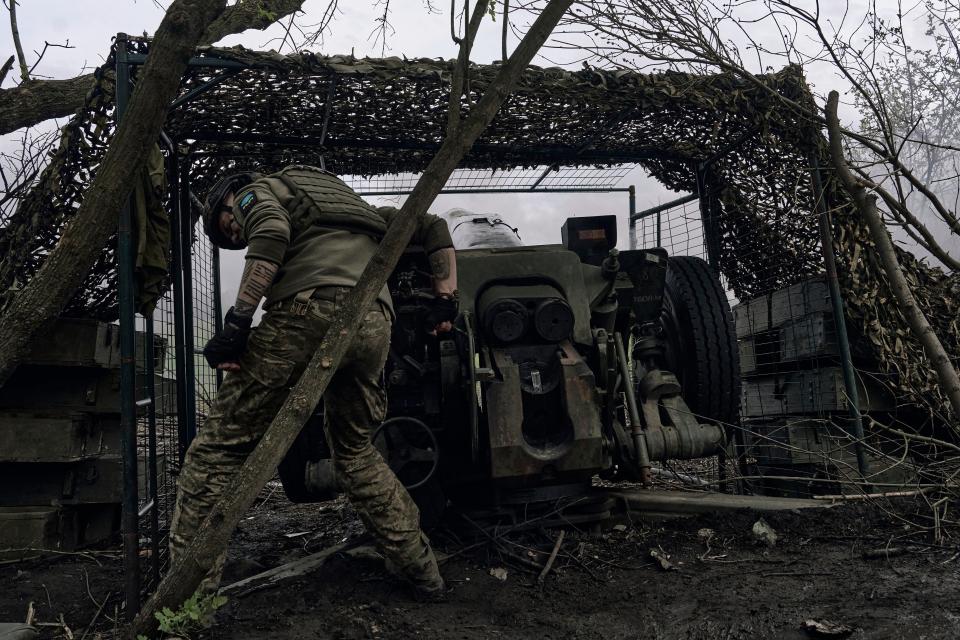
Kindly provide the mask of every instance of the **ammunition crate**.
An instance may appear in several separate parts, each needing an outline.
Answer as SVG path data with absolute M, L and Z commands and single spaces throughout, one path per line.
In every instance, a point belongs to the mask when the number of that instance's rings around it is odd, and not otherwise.
M 855 461 L 852 442 L 836 428 L 820 420 L 794 416 L 780 419 L 770 423 L 752 424 L 746 432 L 745 455 L 767 465 L 825 464 L 843 458 L 849 458 Z
M 116 414 L 120 412 L 120 371 L 116 369 L 97 369 L 93 368 L 28 365 L 21 365 L 14 374 L 0 389 L 0 412 L 28 412 L 41 410 L 48 413 L 75 412 L 92 412 L 100 414 Z M 176 413 L 176 387 L 175 380 L 154 376 L 155 393 L 157 400 L 156 415 L 171 415 Z M 136 375 L 136 386 L 139 395 L 143 393 L 147 379 L 145 373 Z
M 35 341 L 31 353 L 24 359 L 27 364 L 68 366 L 81 366 L 111 369 L 120 367 L 120 326 L 90 319 L 59 319 L 48 334 Z M 164 368 L 167 342 L 161 337 L 155 335 L 153 343 L 155 373 L 161 373 Z M 147 342 L 147 334 L 137 331 L 135 344 L 137 368 L 141 371 L 145 369 L 145 358 Z
M 745 417 L 759 417 L 775 415 L 807 415 L 846 411 L 848 407 L 841 367 L 826 367 L 814 370 L 759 376 L 744 380 L 742 390 L 741 414 Z M 878 411 L 894 409 L 895 402 L 889 391 L 877 381 L 860 376 L 857 380 L 860 409 Z
M 779 327 L 792 320 L 800 319 L 812 313 L 831 312 L 831 302 L 829 292 L 826 283 L 823 279 L 810 279 L 771 293 L 770 314 L 770 327 Z
M 0 463 L 0 504 L 7 506 L 63 505 L 120 503 L 122 498 L 122 462 L 119 456 L 105 456 L 73 463 L 32 463 L 10 462 Z
M 785 361 L 796 361 L 827 356 L 839 356 L 833 317 L 830 313 L 819 311 L 807 315 L 798 319 L 788 321 L 784 323 L 780 330 L 780 343 L 781 347 L 780 360 Z
M 734 318 L 735 330 L 737 338 L 743 338 L 770 329 L 770 296 L 765 295 L 740 303 L 732 308 Z
M 118 417 L 95 416 L 90 414 L 73 414 L 58 416 L 12 413 L 0 413 L 0 462 L 72 462 L 107 454 L 120 455 L 120 426 Z
M 44 550 L 68 551 L 107 540 L 118 529 L 120 505 L 68 506 L 62 507 L 40 506 L 0 507 L 0 559 L 12 560 L 39 555 Z

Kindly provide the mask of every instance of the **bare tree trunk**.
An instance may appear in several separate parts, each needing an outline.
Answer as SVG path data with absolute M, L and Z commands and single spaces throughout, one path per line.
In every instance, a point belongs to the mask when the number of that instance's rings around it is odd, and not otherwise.
M 94 74 L 87 74 L 64 80 L 26 80 L 16 87 L 0 91 L 0 135 L 53 118 L 69 116 L 82 106 L 87 94 L 94 87 Z M 214 43 L 229 35 L 251 29 L 264 29 L 272 23 L 301 9 L 304 0 L 244 0 L 225 9 L 216 20 L 207 27 L 197 44 L 202 45 Z
M 170 103 L 176 94 L 188 59 L 195 49 L 204 28 L 222 12 L 226 0 L 174 0 L 157 30 L 156 37 L 123 119 L 119 125 L 96 176 L 78 211 L 64 230 L 61 238 L 36 275 L 15 298 L 0 321 L 0 387 L 4 384 L 29 349 L 33 339 L 58 317 L 117 227 L 118 216 L 151 147 L 157 140 Z
M 213 559 L 225 548 L 236 525 L 275 470 L 321 397 L 356 333 L 361 315 L 372 304 L 411 238 L 419 219 L 430 205 L 462 158 L 493 118 L 530 61 L 571 4 L 573 0 L 551 0 L 475 107 L 453 136 L 448 136 L 419 181 L 353 290 L 335 315 L 324 338 L 301 377 L 258 445 L 237 474 L 238 484 L 216 504 L 180 561 L 171 568 L 134 622 L 128 637 L 134 638 L 139 634 L 150 635 L 156 628 L 155 613 L 166 607 L 176 608 L 193 593 L 210 567 Z
M 900 306 L 902 312 L 915 336 L 920 342 L 935 371 L 941 388 L 947 396 L 952 407 L 954 420 L 960 419 L 960 379 L 949 357 L 916 301 L 899 265 L 892 241 L 876 207 L 876 196 L 869 195 L 850 170 L 843 155 L 842 138 L 837 111 L 839 97 L 837 91 L 830 91 L 826 107 L 826 119 L 829 136 L 831 157 L 840 179 L 868 226 L 880 257 L 892 292 Z

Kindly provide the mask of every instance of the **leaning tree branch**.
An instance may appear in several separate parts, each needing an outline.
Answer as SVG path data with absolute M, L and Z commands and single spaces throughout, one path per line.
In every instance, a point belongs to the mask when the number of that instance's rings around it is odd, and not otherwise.
M 8 58 L 0 68 L 0 84 L 4 81 L 13 64 L 15 60 L 15 56 L 11 54 Z
M 38 80 L 28 79 L 15 88 L 0 90 L 0 136 L 20 128 L 34 125 L 49 119 L 69 116 L 82 107 L 87 94 L 94 86 L 95 76 L 91 73 L 64 80 Z M 199 41 L 199 45 L 209 45 L 231 34 L 238 33 L 252 28 L 263 29 L 269 26 L 268 20 L 271 15 L 277 20 L 300 10 L 304 0 L 245 0 L 230 7 L 213 23 L 208 27 Z
M 157 627 L 154 615 L 164 607 L 176 607 L 193 593 L 217 556 L 228 544 L 233 529 L 269 479 L 320 399 L 357 332 L 360 317 L 374 301 L 410 240 L 419 221 L 470 147 L 489 124 L 538 50 L 574 0 L 550 0 L 506 64 L 502 68 L 459 129 L 456 136 L 447 137 L 406 201 L 354 289 L 334 316 L 322 341 L 288 398 L 259 443 L 236 476 L 237 480 L 232 490 L 223 496 L 214 507 L 180 560 L 168 572 L 134 622 L 128 637 L 135 638 L 138 634 L 151 635 Z
M 510 20 L 510 0 L 503 0 L 502 17 L 501 46 L 501 60 L 508 60 L 507 45 Z
M 831 158 L 840 179 L 852 199 L 858 211 L 867 224 L 879 255 L 892 292 L 899 303 L 901 311 L 915 336 L 921 344 L 936 374 L 941 388 L 949 399 L 955 420 L 960 420 L 960 378 L 943 346 L 916 301 L 899 265 L 892 241 L 876 207 L 876 196 L 868 194 L 849 169 L 843 151 L 839 119 L 837 113 L 839 94 L 835 91 L 830 91 L 826 107 L 826 118 L 829 137 Z M 960 425 L 954 424 L 954 430 L 960 430 Z
M 189 57 L 196 48 L 203 30 L 224 8 L 225 0 L 174 0 L 159 27 L 153 44 L 126 111 L 84 200 L 54 248 L 36 275 L 14 299 L 0 320 L 0 387 L 4 384 L 28 351 L 32 343 L 59 315 L 116 229 L 118 215 L 146 158 L 147 152 L 158 138 L 169 105 L 176 94 Z
M 30 80 L 29 72 L 22 46 L 17 22 L 16 11 L 17 0 L 10 0 L 9 9 L 8 8 L 11 27 L 11 32 L 17 57 L 19 63 L 21 75 L 21 81 L 26 82 Z

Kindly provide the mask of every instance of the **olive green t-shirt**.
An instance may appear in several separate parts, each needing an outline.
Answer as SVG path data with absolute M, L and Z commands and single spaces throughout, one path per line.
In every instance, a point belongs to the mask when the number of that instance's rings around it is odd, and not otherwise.
M 234 212 L 248 246 L 246 258 L 264 260 L 279 265 L 279 270 L 268 293 L 265 305 L 288 298 L 302 291 L 325 286 L 354 286 L 377 248 L 379 242 L 370 236 L 340 228 L 327 228 L 317 225 L 302 225 L 298 231 L 287 208 L 295 197 L 279 177 L 264 177 L 240 191 L 235 197 Z M 428 254 L 453 245 L 446 222 L 435 215 L 425 214 L 410 243 L 421 245 Z M 361 205 L 378 214 L 389 224 L 399 210 L 391 207 L 376 208 L 365 202 L 344 183 L 331 174 L 329 187 L 336 191 L 338 197 L 356 200 L 349 203 L 353 206 Z M 377 298 L 392 310 L 392 302 L 386 285 Z

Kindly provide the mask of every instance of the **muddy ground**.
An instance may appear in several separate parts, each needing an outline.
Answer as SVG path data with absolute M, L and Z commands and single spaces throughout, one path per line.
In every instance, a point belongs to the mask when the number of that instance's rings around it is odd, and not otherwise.
M 558 534 L 557 530 L 511 533 L 492 543 L 478 543 L 467 530 L 437 530 L 432 537 L 441 551 L 451 555 L 442 568 L 453 589 L 445 603 L 420 603 L 389 577 L 375 558 L 336 556 L 316 572 L 272 588 L 233 598 L 218 612 L 215 626 L 193 637 L 213 639 L 416 638 L 430 639 L 533 638 L 755 639 L 760 638 L 960 638 L 960 563 L 956 541 L 932 546 L 931 533 L 923 528 L 924 505 L 906 500 L 891 508 L 852 503 L 827 509 L 762 514 L 779 537 L 772 548 L 756 540 L 751 531 L 760 515 L 747 511 L 650 522 L 636 514 L 597 531 L 568 529 L 557 560 L 541 586 L 536 578 Z M 0 621 L 22 621 L 31 601 L 46 638 L 69 637 L 58 616 L 79 639 L 95 617 L 87 638 L 114 636 L 122 582 L 117 552 L 107 550 L 0 565 Z M 341 502 L 318 505 L 292 505 L 269 488 L 233 537 L 226 583 L 363 534 L 350 508 Z M 903 554 L 866 560 L 863 553 L 887 547 Z M 806 629 L 809 621 L 830 625 L 836 636 Z M 651 549 L 663 557 L 669 569 L 651 556 Z

